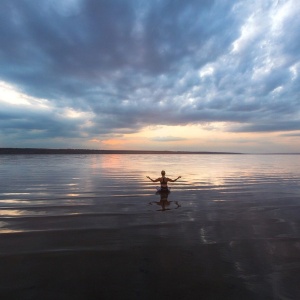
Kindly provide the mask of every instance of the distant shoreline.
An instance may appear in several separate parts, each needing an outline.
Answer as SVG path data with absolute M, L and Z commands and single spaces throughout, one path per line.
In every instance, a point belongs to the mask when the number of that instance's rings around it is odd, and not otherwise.
M 181 154 L 191 154 L 206 155 L 204 154 L 215 155 L 221 154 L 228 155 L 246 155 L 244 154 L 253 155 L 300 155 L 300 153 L 252 153 L 230 152 L 226 152 L 204 151 L 179 151 L 145 150 L 106 150 L 84 149 L 62 149 L 40 148 L 0 148 L 0 155 L 33 155 L 43 154 L 47 155 L 47 154 L 51 155 L 58 154 L 70 155 L 77 154 L 77 155 L 82 154 L 133 154 L 164 154 L 168 155 Z
M 6 155 L 29 154 L 218 154 L 239 155 L 244 153 L 230 152 L 221 152 L 199 151 L 167 151 L 135 150 L 103 150 L 81 149 L 59 149 L 37 148 L 0 148 L 0 155 Z

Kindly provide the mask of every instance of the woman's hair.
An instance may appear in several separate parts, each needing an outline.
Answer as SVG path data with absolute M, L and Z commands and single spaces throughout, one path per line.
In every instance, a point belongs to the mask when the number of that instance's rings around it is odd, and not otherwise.
M 165 171 L 163 169 L 161 172 L 162 175 L 165 175 Z

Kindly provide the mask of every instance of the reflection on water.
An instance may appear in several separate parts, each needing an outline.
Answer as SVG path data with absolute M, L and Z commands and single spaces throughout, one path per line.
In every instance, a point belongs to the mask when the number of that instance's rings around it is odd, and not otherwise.
M 156 192 L 156 195 L 159 195 L 160 199 L 159 201 L 153 201 L 148 203 L 151 205 L 157 205 L 161 207 L 158 211 L 163 211 L 170 210 L 173 208 L 173 202 L 175 206 L 174 207 L 176 209 L 182 206 L 177 202 L 179 201 L 172 201 L 168 199 L 170 194 L 170 192 L 168 191 L 162 191 L 160 192 Z
M 73 213 L 79 216 L 96 215 L 100 218 L 94 225 L 98 229 L 102 224 L 101 217 L 108 214 L 130 214 L 140 226 L 150 223 L 150 218 L 157 218 L 147 204 L 159 205 L 164 211 L 184 205 L 175 219 L 181 219 L 183 225 L 186 220 L 206 220 L 212 222 L 234 220 L 238 217 L 244 220 L 261 220 L 258 224 L 252 224 L 253 234 L 258 232 L 262 221 L 272 218 L 282 224 L 286 222 L 297 231 L 295 224 L 299 207 L 300 177 L 300 156 L 278 155 L 239 155 L 235 156 L 225 155 L 179 155 L 173 156 L 151 155 L 56 155 L 0 156 L 0 174 L 1 178 L 0 205 L 2 218 L 11 217 L 7 230 L 17 227 L 17 220 L 21 215 L 29 218 L 17 229 L 26 231 L 39 230 L 32 225 L 30 217 L 45 216 L 39 222 L 47 221 L 50 216 L 68 216 Z M 182 178 L 175 183 L 170 183 L 173 192 L 165 198 L 155 195 L 155 186 L 145 178 L 150 173 L 159 176 L 161 169 L 165 169 L 170 178 L 181 174 Z M 46 222 L 49 230 L 67 226 L 68 228 L 78 227 L 78 223 L 73 222 L 68 226 L 62 222 L 53 228 Z M 132 226 L 132 221 L 121 224 L 119 220 L 117 226 Z M 104 225 L 115 227 L 115 222 Z M 218 240 L 218 235 L 212 238 Z
M 6 258 L 10 255 L 41 253 L 84 253 L 91 250 L 97 253 L 120 253 L 119 262 L 125 266 L 123 275 L 130 274 L 134 279 L 132 286 L 157 283 L 153 278 L 160 278 L 170 284 L 176 282 L 174 289 L 175 296 L 182 291 L 197 286 L 210 299 L 218 299 L 215 286 L 229 299 L 297 299 L 300 294 L 297 281 L 300 276 L 300 156 L 293 155 L 93 155 L 19 155 L 13 156 L 0 156 L 0 257 Z M 169 183 L 173 191 L 169 194 L 156 194 L 155 185 L 147 180 L 146 175 L 153 174 L 159 176 L 162 169 L 166 170 L 168 178 L 183 176 L 175 183 Z M 142 269 L 142 275 L 137 276 L 136 270 L 125 263 L 129 260 L 134 261 L 131 252 L 143 262 L 141 267 L 136 265 L 137 270 Z M 90 269 L 91 273 L 108 271 L 101 265 L 96 269 Z M 7 284 L 9 290 L 19 290 L 12 281 Z M 157 298 L 152 289 L 147 297 Z M 11 274 L 18 274 L 20 270 L 12 268 Z M 119 281 L 118 285 L 122 290 L 123 284 Z M 183 277 L 175 272 L 181 270 Z M 167 259 L 163 253 L 169 253 Z M 166 293 L 170 292 L 159 286 Z M 0 296 L 3 289 L 0 285 Z

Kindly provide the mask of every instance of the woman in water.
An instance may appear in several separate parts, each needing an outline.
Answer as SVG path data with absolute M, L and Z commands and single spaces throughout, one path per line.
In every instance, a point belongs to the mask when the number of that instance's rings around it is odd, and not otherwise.
M 182 176 L 178 176 L 178 178 L 173 180 L 174 179 L 171 179 L 167 177 L 165 177 L 165 172 L 163 169 L 161 172 L 162 177 L 160 177 L 154 180 L 152 179 L 148 176 L 146 177 L 149 179 L 153 182 L 160 182 L 161 185 L 160 190 L 161 191 L 169 191 L 168 184 L 166 183 L 170 182 L 174 182 L 178 180 Z

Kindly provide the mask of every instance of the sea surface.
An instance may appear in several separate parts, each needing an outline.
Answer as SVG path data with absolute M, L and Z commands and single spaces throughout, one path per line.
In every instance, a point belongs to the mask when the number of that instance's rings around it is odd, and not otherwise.
M 195 154 L 175 155 L 104 154 L 100 155 L 0 155 L 0 299 L 213 299 L 300 299 L 300 155 L 199 155 Z M 155 193 L 157 184 L 150 181 L 145 177 L 158 178 L 161 170 L 166 170 L 166 176 L 173 179 L 182 176 L 177 182 L 170 183 L 171 193 L 164 195 Z

